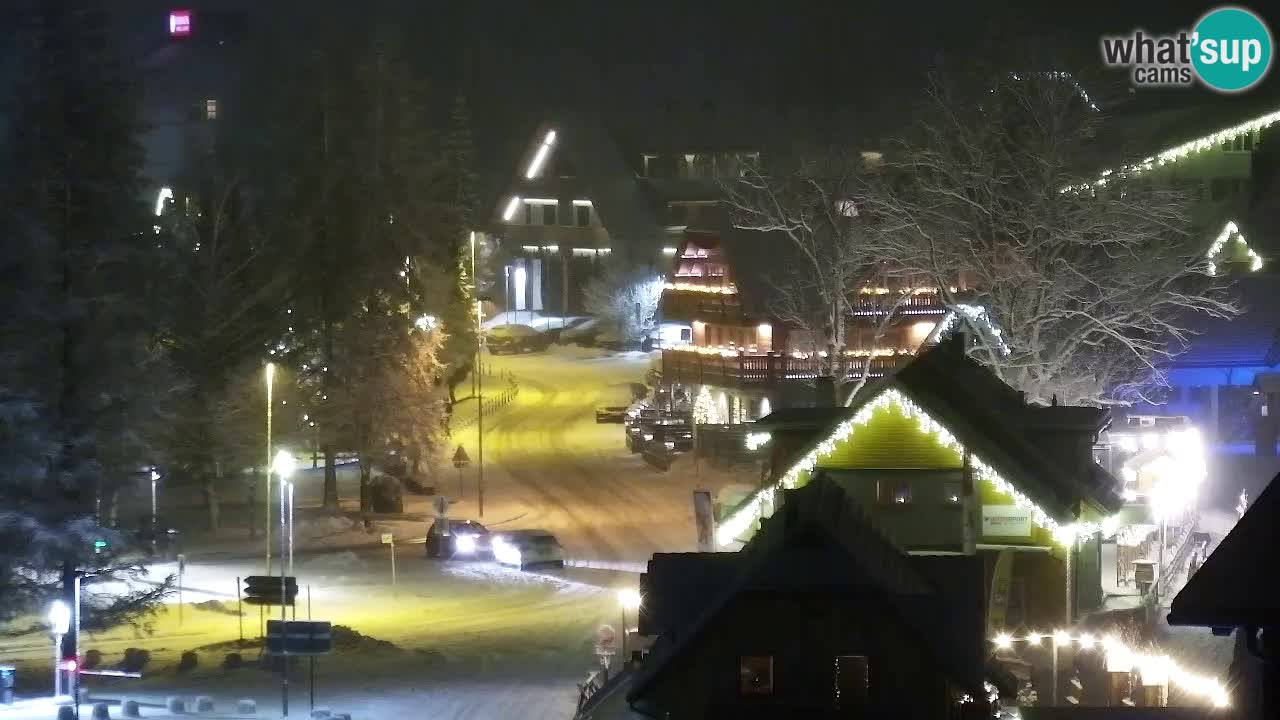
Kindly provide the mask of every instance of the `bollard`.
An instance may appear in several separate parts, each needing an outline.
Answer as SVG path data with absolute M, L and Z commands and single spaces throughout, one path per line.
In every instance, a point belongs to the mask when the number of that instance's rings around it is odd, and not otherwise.
M 331 717 L 330 709 L 324 706 L 315 708 L 311 712 L 311 718 L 314 720 L 329 720 Z
M 92 716 L 93 720 L 110 720 L 110 715 L 108 705 L 104 702 L 98 702 L 93 705 L 92 710 Z
M 196 699 L 196 712 L 203 713 L 210 713 L 214 711 L 214 704 L 213 699 L 209 696 L 198 696 Z
M 237 701 L 237 713 L 243 715 L 251 715 L 256 714 L 256 701 L 252 699 L 244 698 Z
M 185 703 L 182 697 L 167 697 L 166 707 L 169 714 L 185 714 Z
M 57 720 L 75 720 L 75 707 L 68 705 L 63 705 L 58 707 L 57 716 Z
M 124 717 L 133 718 L 137 718 L 141 717 L 139 702 L 132 700 L 127 700 L 122 703 L 122 713 Z

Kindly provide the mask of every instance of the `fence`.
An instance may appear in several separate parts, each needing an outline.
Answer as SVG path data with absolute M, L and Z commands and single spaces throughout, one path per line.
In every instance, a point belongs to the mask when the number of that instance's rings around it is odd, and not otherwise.
M 744 353 L 728 356 L 679 350 L 663 351 L 663 382 L 694 384 L 708 384 L 726 387 L 735 387 L 751 385 L 774 385 L 779 383 L 811 381 L 830 369 L 825 369 L 827 360 L 815 357 L 799 358 L 779 353 Z M 912 357 L 907 355 L 872 356 L 869 371 L 871 377 L 879 377 L 892 372 Z M 865 358 L 854 357 L 849 359 L 855 369 L 860 371 Z
M 767 455 L 767 445 L 751 451 L 746 446 L 746 436 L 755 429 L 749 424 L 698 424 L 695 435 L 696 441 L 695 451 L 699 457 L 709 459 L 713 465 L 717 465 L 727 468 L 739 465 L 749 465 L 765 459 Z
M 513 402 L 519 396 L 519 386 L 514 377 L 508 373 L 496 375 L 496 377 L 505 377 L 507 381 L 506 387 L 497 393 L 483 396 L 481 402 L 483 403 L 481 409 L 484 414 L 491 414 Z M 466 419 L 452 425 L 452 429 L 455 431 L 467 428 L 478 423 L 479 415 L 477 415 Z

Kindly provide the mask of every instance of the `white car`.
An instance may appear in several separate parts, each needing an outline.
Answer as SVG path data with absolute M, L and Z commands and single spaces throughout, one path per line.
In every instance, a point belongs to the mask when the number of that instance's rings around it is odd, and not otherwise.
M 491 541 L 493 557 L 499 564 L 512 566 L 522 570 L 528 567 L 546 565 L 562 568 L 564 564 L 564 555 L 563 548 L 552 534 L 541 530 L 516 530 L 493 535 Z

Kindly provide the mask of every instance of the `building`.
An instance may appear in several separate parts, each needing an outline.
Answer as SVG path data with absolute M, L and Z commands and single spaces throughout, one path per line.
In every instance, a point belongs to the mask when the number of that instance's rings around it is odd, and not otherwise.
M 1259 379 L 1276 372 L 1280 364 L 1280 349 L 1277 344 L 1280 320 L 1270 299 L 1280 293 L 1280 235 L 1273 220 L 1280 205 L 1280 100 L 1266 91 L 1214 98 L 1210 105 L 1120 108 L 1105 124 L 1099 142 L 1116 157 L 1137 157 L 1142 159 L 1106 170 L 1095 184 L 1101 190 L 1112 173 L 1124 173 L 1188 189 L 1198 198 L 1191 218 L 1193 230 L 1204 238 L 1206 260 L 1212 273 L 1233 275 L 1238 280 L 1235 293 L 1245 313 L 1231 321 L 1198 316 L 1187 319 L 1191 332 L 1185 352 L 1172 358 L 1164 369 L 1171 388 L 1165 404 L 1139 407 L 1137 411 L 1190 416 L 1212 442 L 1258 445 L 1260 454 L 1275 455 L 1275 438 Z M 1259 431 L 1269 427 L 1269 442 L 1260 440 Z
M 640 634 L 657 638 L 635 673 L 625 698 L 633 710 L 653 718 L 967 718 L 990 717 L 983 671 L 986 663 L 981 566 L 971 557 L 909 557 L 885 538 L 840 484 L 824 480 L 787 492 L 780 508 L 737 553 L 655 555 L 641 581 Z
M 948 312 L 934 289 L 896 281 L 887 287 L 869 285 L 861 289 L 846 320 L 846 350 L 842 358 L 833 359 L 821 336 L 780 316 L 785 306 L 796 304 L 787 294 L 805 292 L 795 281 L 808 262 L 790 239 L 774 234 L 724 228 L 717 231 L 685 231 L 672 260 L 661 299 L 663 383 L 694 402 L 700 422 L 715 424 L 751 422 L 776 408 L 814 405 L 813 380 L 822 375 L 880 378 L 905 364 L 936 331 Z M 814 306 L 817 298 L 802 298 L 801 302 Z M 887 314 L 892 314 L 886 327 L 879 328 Z
M 736 181 L 746 165 L 789 153 L 813 139 L 813 126 L 830 126 L 833 115 L 830 109 L 770 111 L 757 106 L 709 107 L 704 110 L 626 113 L 557 111 L 553 118 L 533 128 L 507 182 L 497 196 L 486 231 L 501 242 L 508 275 L 523 267 L 520 293 L 512 288 L 507 308 L 554 314 L 582 313 L 582 289 L 609 257 L 616 257 L 628 267 L 650 267 L 661 277 L 685 230 L 720 229 L 726 220 L 720 203 L 721 183 Z
M 756 443 L 767 443 L 771 457 L 770 482 L 721 519 L 715 535 L 720 547 L 732 548 L 752 537 L 759 520 L 775 512 L 780 491 L 823 479 L 840 484 L 892 541 L 910 553 L 980 556 L 988 584 L 1001 575 L 1002 600 L 988 608 L 992 627 L 1054 627 L 1102 605 L 1102 543 L 1117 531 L 1115 516 L 1124 505 L 1120 483 L 1093 460 L 1093 445 L 1110 420 L 1107 411 L 1095 408 L 1028 406 L 1020 395 L 963 353 L 963 336 L 957 336 L 923 353 L 892 375 L 864 388 L 848 407 L 781 410 L 756 422 Z
M 1170 625 L 1210 627 L 1219 635 L 1235 634 L 1236 648 L 1230 671 L 1234 707 L 1240 720 L 1258 720 L 1280 716 L 1280 645 L 1275 638 L 1280 631 L 1280 582 L 1272 570 L 1280 560 L 1276 554 L 1280 544 L 1280 476 L 1276 476 L 1246 511 L 1237 524 L 1173 599 L 1167 618 Z

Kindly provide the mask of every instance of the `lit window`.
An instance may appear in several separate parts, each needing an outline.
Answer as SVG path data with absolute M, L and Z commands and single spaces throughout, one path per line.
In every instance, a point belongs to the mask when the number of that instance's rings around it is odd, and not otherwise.
M 174 10 L 169 13 L 169 31 L 171 36 L 188 36 L 191 32 L 191 12 L 188 10 Z
M 773 656 L 740 656 L 740 693 L 744 695 L 770 695 L 773 691 Z
M 962 484 L 959 482 L 946 482 L 943 487 L 944 501 L 947 503 L 957 504 L 961 502 L 962 496 Z
M 880 503 L 887 504 L 905 505 L 912 502 L 912 491 L 909 482 L 903 480 L 887 479 L 877 481 L 877 498 Z
M 207 120 L 215 120 L 218 116 L 218 104 L 216 99 L 205 99 L 205 115 Z

